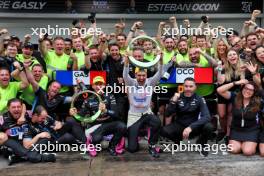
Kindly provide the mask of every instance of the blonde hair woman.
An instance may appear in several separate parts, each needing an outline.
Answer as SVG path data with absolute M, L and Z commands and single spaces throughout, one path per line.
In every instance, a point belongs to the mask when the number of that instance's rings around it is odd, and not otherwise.
M 231 49 L 226 51 L 226 60 L 222 60 L 224 64 L 220 64 L 218 67 L 217 81 L 219 86 L 223 85 L 224 84 L 239 80 L 245 78 L 243 69 L 241 71 L 242 62 L 239 57 L 238 53 L 235 50 Z M 216 140 L 217 142 L 221 140 L 226 136 L 225 141 L 227 144 L 229 134 L 230 132 L 230 126 L 232 118 L 232 105 L 229 100 L 227 100 L 220 95 L 218 93 L 218 104 L 217 106 L 219 118 L 221 129 L 219 132 Z M 220 53 L 220 49 L 215 53 L 219 53 L 219 57 L 221 53 L 222 58 L 224 57 L 224 51 L 222 48 Z M 236 86 L 232 88 L 232 91 L 236 91 L 240 87 Z M 219 41 L 217 45 L 219 49 L 220 47 L 221 42 Z

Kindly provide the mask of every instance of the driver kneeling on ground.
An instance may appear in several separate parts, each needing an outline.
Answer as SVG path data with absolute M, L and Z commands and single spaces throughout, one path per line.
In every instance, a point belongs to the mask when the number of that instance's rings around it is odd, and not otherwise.
M 109 135 L 113 135 L 109 143 L 108 151 L 111 155 L 115 156 L 124 152 L 117 147 L 119 143 L 126 132 L 126 125 L 120 120 L 121 118 L 117 117 L 116 113 L 114 110 L 114 105 L 116 105 L 114 96 L 110 94 L 105 94 L 104 90 L 105 86 L 105 79 L 101 76 L 97 76 L 93 78 L 92 85 L 92 90 L 100 96 L 102 100 L 100 103 L 95 94 L 91 94 L 82 102 L 80 107 L 72 108 L 70 110 L 70 115 L 78 119 L 78 116 L 82 118 L 86 117 L 90 117 L 94 115 L 99 109 L 102 112 L 98 118 L 94 121 L 86 124 L 87 146 L 90 156 L 96 156 L 98 148 L 95 145 L 100 143 L 103 139 L 103 137 Z M 92 144 L 94 147 L 90 145 Z
M 200 151 L 203 156 L 207 156 L 209 152 L 204 150 L 204 149 L 208 140 L 212 135 L 213 131 L 213 126 L 210 122 L 211 118 L 208 108 L 205 101 L 203 97 L 201 97 L 195 93 L 196 88 L 196 84 L 194 78 L 186 78 L 184 81 L 184 92 L 180 94 L 176 93 L 172 98 L 165 113 L 166 118 L 166 126 L 163 127 L 160 134 L 162 136 L 168 138 L 173 141 L 178 145 L 182 139 L 186 139 L 191 138 L 198 136 L 197 144 L 201 144 L 201 151 Z M 176 112 L 176 118 L 171 124 L 171 116 Z

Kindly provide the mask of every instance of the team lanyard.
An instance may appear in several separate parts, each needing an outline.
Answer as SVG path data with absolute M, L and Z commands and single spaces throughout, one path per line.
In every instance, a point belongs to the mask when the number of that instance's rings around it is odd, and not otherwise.
M 248 108 L 249 110 L 248 105 L 244 108 L 244 104 L 242 108 L 241 107 L 242 113 L 241 126 L 242 127 L 244 127 L 245 124 L 244 115 L 248 110 Z

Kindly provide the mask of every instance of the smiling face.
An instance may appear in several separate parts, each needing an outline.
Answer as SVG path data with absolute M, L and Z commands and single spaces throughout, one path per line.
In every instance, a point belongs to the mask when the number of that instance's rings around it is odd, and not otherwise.
M 143 51 L 138 49 L 136 50 L 134 50 L 132 56 L 133 54 L 133 56 L 136 60 L 143 61 L 144 57 Z
M 117 35 L 116 41 L 117 39 L 117 44 L 118 44 L 120 48 L 124 48 L 125 46 L 126 38 L 123 36 L 119 35 L 118 37 Z
M 41 78 L 43 75 L 43 70 L 41 66 L 36 66 L 38 65 L 34 66 L 33 65 L 32 72 L 32 73 L 36 81 L 39 82 Z
M 57 55 L 62 55 L 64 52 L 65 45 L 63 40 L 62 39 L 58 39 L 54 41 L 54 49 Z
M 94 91 L 98 94 L 103 94 L 104 93 L 103 89 L 104 91 L 105 85 L 103 82 L 97 82 L 93 84 L 92 83 L 92 87 Z
M 184 95 L 188 97 L 191 97 L 194 93 L 196 89 L 196 85 L 194 81 L 192 81 L 186 80 L 184 83 Z
M 247 47 L 249 47 L 251 49 L 256 49 L 256 48 L 259 43 L 258 39 L 256 35 L 249 35 L 246 40 Z
M 5 69 L 1 69 L 0 72 L 0 86 L 3 87 L 7 87 L 9 85 L 10 79 L 10 75 L 9 71 Z
M 227 61 L 232 65 L 233 65 L 237 64 L 238 60 L 238 55 L 234 50 L 230 50 L 227 54 Z
M 93 48 L 89 49 L 89 54 L 91 61 L 96 62 L 99 58 L 99 53 L 97 48 Z
M 264 64 L 264 47 L 262 46 L 256 49 L 256 56 L 259 61 Z
M 81 39 L 82 38 L 77 37 L 79 38 L 76 38 L 72 39 L 73 47 L 74 48 L 78 51 L 81 51 L 82 49 L 83 43 Z
M 17 119 L 15 120 L 19 119 L 22 113 L 22 106 L 21 102 L 17 101 L 12 102 L 9 106 L 8 109 L 8 110 L 14 119 Z
M 225 54 L 227 49 L 227 47 L 223 41 L 221 40 L 218 42 L 217 49 L 218 54 Z
M 262 46 L 256 49 L 256 55 L 258 60 L 262 63 L 264 63 L 264 47 Z
M 147 72 L 146 72 L 142 70 L 143 71 L 138 71 L 135 75 L 137 81 L 139 85 L 144 85 L 145 82 L 147 77 Z
M 178 43 L 178 47 L 179 53 L 183 55 L 187 54 L 188 48 L 187 41 L 181 40 L 183 41 L 181 41 Z
M 149 54 L 150 53 L 152 52 L 153 46 L 152 42 L 150 41 L 144 41 L 143 46 L 144 52 Z
M 111 56 L 114 60 L 118 60 L 120 58 L 120 54 L 119 47 L 115 45 L 114 45 L 110 47 L 109 51 Z
M 17 48 L 16 45 L 8 45 L 6 50 L 7 52 L 7 56 L 12 57 L 16 57 L 17 52 Z
M 26 47 L 27 48 L 22 48 L 22 52 L 24 57 L 26 58 L 30 58 L 31 57 L 33 53 L 33 49 Z
M 196 51 L 196 48 L 191 48 L 189 51 L 189 58 L 192 63 L 199 63 L 200 59 L 200 55 L 199 52 Z
M 168 38 L 164 40 L 164 45 L 166 50 L 170 52 L 174 49 L 175 44 L 173 39 L 172 38 Z
M 48 93 L 47 91 L 49 99 L 51 99 L 55 97 L 57 95 L 58 95 L 59 92 L 61 87 L 60 83 L 59 83 L 55 81 L 56 82 L 51 83 L 51 84 L 48 89 Z
M 254 93 L 254 89 L 255 90 L 253 85 L 251 84 L 246 84 L 242 90 L 242 92 L 243 98 L 248 99 L 252 97 L 253 97 Z
M 200 48 L 206 48 L 206 39 L 204 38 L 199 38 L 198 36 L 197 41 L 197 46 Z

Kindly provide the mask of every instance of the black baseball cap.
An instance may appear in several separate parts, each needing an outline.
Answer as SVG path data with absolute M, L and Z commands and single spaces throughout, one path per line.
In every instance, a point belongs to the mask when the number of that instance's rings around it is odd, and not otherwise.
M 14 35 L 10 36 L 11 41 L 12 40 L 16 40 L 20 41 L 19 37 L 17 36 Z
M 34 49 L 34 45 L 32 43 L 28 42 L 23 44 L 23 48 L 27 48 Z

